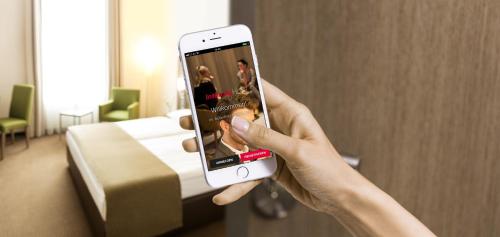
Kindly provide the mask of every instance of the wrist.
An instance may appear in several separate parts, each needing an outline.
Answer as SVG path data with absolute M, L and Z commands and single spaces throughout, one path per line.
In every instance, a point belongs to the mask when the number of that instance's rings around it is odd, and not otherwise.
M 346 184 L 338 187 L 336 192 L 331 195 L 332 204 L 324 211 L 334 217 L 341 223 L 355 236 L 363 236 L 367 235 L 374 236 L 435 236 L 431 231 L 390 196 L 369 181 L 357 172 L 351 169 L 352 173 L 346 177 Z
M 366 202 L 372 202 L 369 200 L 380 198 L 380 190 L 357 171 L 353 169 L 347 164 L 343 160 L 339 159 L 340 162 L 335 166 L 339 168 L 334 174 L 333 180 L 337 180 L 330 190 L 330 202 L 325 212 L 331 215 L 342 213 L 353 212 L 358 208 L 367 204 Z

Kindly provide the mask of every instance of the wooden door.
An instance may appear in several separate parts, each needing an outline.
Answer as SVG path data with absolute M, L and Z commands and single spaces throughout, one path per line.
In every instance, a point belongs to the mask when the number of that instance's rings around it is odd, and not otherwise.
M 262 76 L 308 106 L 321 124 L 332 142 L 340 151 L 358 155 L 362 158 L 361 173 L 391 195 L 439 236 L 500 236 L 500 3 L 496 0 L 437 0 L 403 1 L 383 0 L 372 1 L 360 0 L 257 0 L 255 4 L 255 20 L 254 33 Z M 249 236 L 294 236 L 303 236 L 311 232 L 314 236 L 350 236 L 330 217 L 299 207 L 285 220 L 273 221 L 251 216 L 249 227 Z

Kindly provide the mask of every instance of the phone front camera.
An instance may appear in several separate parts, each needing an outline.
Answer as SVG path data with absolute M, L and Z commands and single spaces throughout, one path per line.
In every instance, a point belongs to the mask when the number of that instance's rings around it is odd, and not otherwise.
M 205 42 L 205 39 L 203 39 L 202 42 Z

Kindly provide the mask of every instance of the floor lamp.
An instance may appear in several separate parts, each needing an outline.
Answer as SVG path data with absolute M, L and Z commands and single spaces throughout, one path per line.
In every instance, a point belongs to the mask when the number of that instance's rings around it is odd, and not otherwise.
M 137 62 L 144 72 L 145 76 L 145 83 L 146 83 L 144 96 L 145 98 L 145 114 L 147 118 L 149 111 L 148 109 L 149 103 L 149 86 L 151 79 L 153 76 L 154 72 L 161 60 L 161 48 L 157 40 L 151 37 L 143 37 L 138 43 L 136 49 L 135 55 Z

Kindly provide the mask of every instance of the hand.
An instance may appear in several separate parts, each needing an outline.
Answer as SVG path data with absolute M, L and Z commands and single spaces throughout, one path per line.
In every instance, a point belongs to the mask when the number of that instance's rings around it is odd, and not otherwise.
M 246 122 L 246 120 L 235 117 L 232 122 L 234 131 L 247 142 L 255 147 L 270 149 L 278 154 L 278 170 L 273 178 L 298 200 L 312 209 L 326 212 L 332 204 L 324 201 L 330 199 L 334 192 L 341 187 L 342 182 L 335 182 L 344 180 L 336 170 L 343 169 L 354 172 L 340 157 L 308 109 L 266 81 L 262 80 L 272 128 L 280 132 L 275 131 L 259 125 Z M 246 194 L 262 181 L 258 180 L 232 185 L 213 198 L 214 204 L 225 205 L 234 202 Z M 195 138 L 183 142 L 184 149 L 191 152 L 198 151 Z M 189 116 L 181 118 L 181 126 L 186 129 L 193 129 L 192 118 Z
M 435 236 L 430 230 L 388 195 L 351 168 L 342 160 L 307 107 L 294 100 L 272 85 L 262 79 L 266 102 L 268 107 L 271 126 L 274 130 L 252 123 L 235 116 L 231 122 L 233 130 L 244 140 L 255 147 L 270 149 L 277 153 L 278 168 L 274 179 L 303 204 L 315 210 L 325 212 L 334 216 L 355 236 Z M 213 198 L 214 204 L 223 205 L 236 201 L 251 190 L 262 181 L 258 180 L 231 185 Z M 182 142 L 186 151 L 198 151 L 194 138 Z M 182 128 L 192 129 L 193 125 L 190 117 L 185 117 L 180 120 Z

